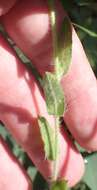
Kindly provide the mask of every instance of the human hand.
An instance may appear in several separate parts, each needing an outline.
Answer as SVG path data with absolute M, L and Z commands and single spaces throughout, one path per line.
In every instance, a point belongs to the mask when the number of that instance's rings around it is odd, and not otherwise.
M 45 157 L 43 149 L 43 145 L 40 134 L 37 121 L 37 116 L 41 115 L 46 117 L 52 126 L 54 126 L 54 118 L 48 115 L 47 112 L 44 98 L 34 78 L 31 74 L 22 64 L 1 36 L 0 39 L 0 58 L 1 62 L 0 69 L 0 118 L 15 138 L 26 151 L 39 170 L 47 180 L 52 175 L 52 163 L 44 159 Z M 89 150 L 97 150 L 96 126 L 97 110 L 97 101 L 96 96 L 97 92 L 96 79 L 91 69 L 80 42 L 74 30 L 73 31 L 73 44 L 72 63 L 69 71 L 67 75 L 62 78 L 62 85 L 68 106 L 66 112 L 64 115 L 64 119 L 67 125 L 72 134 L 79 143 L 79 144 Z M 32 61 L 42 75 L 43 75 L 46 70 L 52 70 L 52 44 L 50 27 L 47 3 L 42 0 L 32 1 L 22 0 L 17 2 L 14 6 L 8 13 L 1 17 L 1 21 L 4 25 L 7 31 L 11 37 L 22 50 Z M 58 168 L 59 172 L 59 177 L 64 178 L 68 180 L 69 186 L 73 186 L 79 181 L 83 174 L 84 170 L 84 163 L 81 156 L 68 137 L 65 131 L 61 131 L 60 134 L 60 151 Z M 64 11 L 57 0 L 58 24 L 59 29 L 64 16 Z M 74 164 L 77 159 L 76 165 Z

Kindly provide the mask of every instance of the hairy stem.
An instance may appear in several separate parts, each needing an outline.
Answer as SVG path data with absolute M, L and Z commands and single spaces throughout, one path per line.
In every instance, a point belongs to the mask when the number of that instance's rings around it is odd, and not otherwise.
M 53 54 L 53 60 L 54 66 L 56 65 L 58 50 L 58 46 L 57 42 L 58 42 L 57 36 L 57 32 L 56 19 L 56 11 L 55 4 L 55 0 L 48 0 L 49 13 L 50 17 L 51 30 L 52 34 L 52 38 Z M 52 181 L 56 181 L 58 176 L 58 157 L 59 147 L 58 149 L 59 145 L 58 141 L 59 127 L 59 117 L 55 116 L 55 138 L 54 136 L 55 140 L 54 138 L 55 146 L 55 156 L 56 158 L 54 162 L 53 169 L 53 174 Z
M 55 138 L 54 136 L 55 140 L 55 156 L 56 158 L 54 162 L 53 169 L 53 181 L 56 181 L 58 176 L 58 160 L 59 146 L 59 136 L 58 138 L 59 134 L 60 122 L 59 118 L 60 119 L 59 117 L 55 117 Z

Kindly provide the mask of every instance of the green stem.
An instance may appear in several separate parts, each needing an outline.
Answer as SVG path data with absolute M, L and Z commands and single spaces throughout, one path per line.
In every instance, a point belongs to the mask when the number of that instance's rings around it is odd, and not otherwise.
M 50 17 L 51 30 L 52 34 L 52 38 L 53 54 L 53 62 L 56 69 L 57 56 L 58 52 L 58 44 L 57 33 L 56 18 L 56 11 L 55 4 L 55 0 L 48 0 L 49 13 Z M 57 158 L 59 150 L 58 136 L 59 132 L 59 117 L 56 117 L 55 115 L 55 156 L 56 158 L 54 162 L 53 169 L 53 174 L 52 181 L 56 181 L 56 180 L 58 176 L 58 160 Z
M 61 119 L 59 117 L 55 117 L 55 156 L 56 158 L 54 162 L 53 169 L 53 181 L 56 181 L 58 176 L 58 160 L 59 146 L 59 137 L 58 139 L 59 133 L 60 123 L 59 119 Z

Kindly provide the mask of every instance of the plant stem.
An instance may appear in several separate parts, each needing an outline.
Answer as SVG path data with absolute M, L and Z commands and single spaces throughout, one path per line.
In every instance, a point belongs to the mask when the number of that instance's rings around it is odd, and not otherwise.
M 55 117 L 55 138 L 54 136 L 55 140 L 55 156 L 56 158 L 54 162 L 53 169 L 53 181 L 56 181 L 58 176 L 58 160 L 59 146 L 59 137 L 58 139 L 59 133 L 60 123 L 59 119 L 61 119 L 59 117 Z
M 51 30 L 52 34 L 52 38 L 53 52 L 53 61 L 55 68 L 56 66 L 57 57 L 58 51 L 58 46 L 57 42 L 58 44 L 57 34 L 56 19 L 56 13 L 55 4 L 55 0 L 48 0 L 49 13 L 50 17 Z M 56 181 L 56 180 L 58 176 L 58 157 L 59 147 L 58 149 L 59 145 L 58 141 L 59 127 L 59 119 L 61 119 L 57 116 L 55 116 L 55 135 L 54 139 L 55 143 L 55 156 L 56 158 L 54 162 L 53 169 L 53 174 L 52 181 Z

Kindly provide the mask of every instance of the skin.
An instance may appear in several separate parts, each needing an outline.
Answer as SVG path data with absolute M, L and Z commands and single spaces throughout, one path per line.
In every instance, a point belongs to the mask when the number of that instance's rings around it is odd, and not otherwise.
M 16 159 L 11 153 L 4 141 L 0 136 L 0 190 L 4 189 L 5 190 L 9 190 L 7 189 L 14 190 L 12 189 L 17 190 L 17 189 L 20 190 L 32 190 L 31 185 L 31 183 L 27 175 L 24 170 L 20 165 Z
M 42 115 L 46 117 L 53 128 L 54 126 L 54 118 L 47 114 L 45 102 L 44 98 L 35 80 L 22 64 L 16 57 L 16 56 L 5 41 L 1 35 L 0 38 L 0 62 L 3 64 L 0 64 L 0 118 L 4 123 L 19 144 L 21 144 L 37 167 L 42 174 L 47 180 L 52 174 L 52 163 L 44 159 L 43 143 L 41 139 L 37 122 L 37 116 Z M 97 87 L 95 78 L 85 55 L 84 51 L 78 38 L 73 30 L 73 46 L 72 61 L 70 69 L 67 75 L 63 77 L 62 81 L 61 81 L 67 103 L 67 110 L 64 117 L 69 129 L 80 144 L 91 150 L 97 150 L 97 140 L 95 133 L 93 133 L 94 129 L 96 130 L 97 103 L 96 96 Z M 46 70 L 53 70 L 52 63 L 52 42 L 49 19 L 47 3 L 42 0 L 33 1 L 21 0 L 9 11 L 9 13 L 2 17 L 1 20 L 7 31 L 18 45 L 33 62 L 41 74 L 43 75 Z M 84 172 L 84 166 L 83 159 L 69 139 L 65 131 L 60 131 L 59 137 L 60 151 L 58 162 L 59 177 L 67 179 L 69 186 L 75 185 L 81 178 Z M 58 31 L 59 29 L 65 14 L 58 1 L 56 3 L 58 18 Z M 77 161 L 75 166 L 75 160 Z M 10 184 L 10 178 L 9 180 L 9 186 Z
M 13 51 L 9 47 L 1 35 L 0 40 L 0 59 L 2 64 L 0 66 L 0 119 L 6 126 L 17 141 L 25 150 L 28 154 L 36 166 L 45 178 L 49 181 L 53 173 L 53 163 L 50 161 L 46 161 L 45 156 L 44 149 L 37 120 L 38 115 L 42 115 L 42 116 L 46 117 L 53 129 L 54 125 L 55 127 L 55 122 L 53 117 L 48 115 L 46 107 L 45 101 L 39 88 L 36 82 L 31 73 L 28 72 L 24 66 L 16 57 Z M 60 178 L 65 178 L 68 182 L 69 186 L 73 186 L 80 179 L 83 174 L 84 170 L 84 163 L 82 157 L 69 139 L 67 135 L 64 130 L 59 132 L 59 146 L 58 167 L 57 165 L 59 175 L 57 176 Z M 75 167 L 75 174 L 73 171 L 73 167 Z M 76 167 L 74 166 L 77 159 Z
M 6 13 L 13 7 L 17 0 L 7 0 L 9 1 L 4 0 L 0 0 L 0 16 L 5 14 Z
M 64 119 L 69 129 L 75 138 L 79 143 L 82 146 L 88 150 L 93 150 L 93 151 L 97 150 L 97 100 L 96 96 L 97 92 L 97 84 L 96 79 L 90 66 L 87 59 L 82 46 L 74 30 L 73 30 L 72 34 L 73 40 L 73 44 L 72 61 L 70 69 L 67 75 L 63 77 L 62 81 L 62 85 L 66 99 L 67 105 L 67 110 L 64 115 Z M 42 75 L 43 75 L 45 71 L 49 71 L 53 70 L 52 55 L 53 50 L 52 49 L 52 41 L 47 3 L 43 0 L 33 1 L 29 0 L 29 4 L 27 0 L 21 0 L 21 2 L 18 2 L 12 11 L 1 19 L 7 31 L 12 38 L 17 44 L 26 54 L 30 58 L 37 68 Z M 65 14 L 59 2 L 60 1 L 56 1 L 57 15 L 57 23 L 59 33 L 60 31 L 60 27 L 65 16 Z

